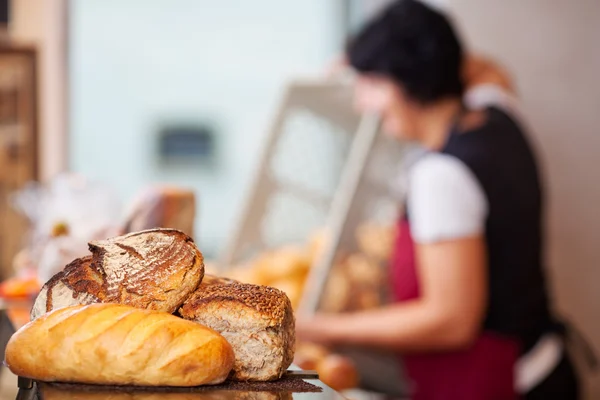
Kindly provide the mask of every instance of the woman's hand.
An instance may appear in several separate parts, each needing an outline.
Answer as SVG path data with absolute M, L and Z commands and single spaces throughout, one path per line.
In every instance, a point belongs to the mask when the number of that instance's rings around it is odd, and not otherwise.
M 327 339 L 329 335 L 327 331 L 334 325 L 334 315 L 332 319 L 327 315 L 318 314 L 311 316 L 304 316 L 300 314 L 296 318 L 295 326 L 297 339 L 304 341 L 322 344 L 325 345 L 329 344 Z
M 480 56 L 468 55 L 465 60 L 463 66 L 463 76 L 466 86 L 467 91 L 477 86 L 488 84 L 496 85 L 508 92 L 513 93 L 515 92 L 513 83 L 510 75 L 505 69 L 492 60 Z
M 355 314 L 340 314 L 318 313 L 311 316 L 298 315 L 296 318 L 296 334 L 297 338 L 303 341 L 315 343 L 325 346 L 333 346 L 339 343 L 339 338 L 345 336 L 345 332 L 352 327 L 347 325 L 347 320 L 344 316 L 348 317 Z

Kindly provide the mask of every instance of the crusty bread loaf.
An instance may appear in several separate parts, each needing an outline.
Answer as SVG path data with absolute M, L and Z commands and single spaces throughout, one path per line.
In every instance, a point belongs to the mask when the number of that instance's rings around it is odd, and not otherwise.
M 6 348 L 6 362 L 10 370 L 17 375 L 43 381 L 74 382 L 96 384 L 157 386 L 192 386 L 224 382 L 233 365 L 234 354 L 230 345 L 223 337 L 211 329 L 166 313 L 139 309 L 117 304 L 95 304 L 86 306 L 77 306 L 62 308 L 46 314 L 23 327 L 12 336 Z
M 190 237 L 179 231 L 172 229 L 153 229 L 90 243 L 91 256 L 76 260 L 45 284 L 36 300 L 31 313 L 32 320 L 53 309 L 71 305 L 101 302 L 119 303 L 148 309 L 173 313 L 198 286 L 204 274 L 203 257 Z
M 90 249 L 93 254 L 93 262 L 101 268 L 105 276 L 106 301 L 130 305 L 137 307 L 173 313 L 197 287 L 202 279 L 204 272 L 202 255 L 189 236 L 175 229 L 151 229 L 105 240 L 90 242 Z
M 187 319 L 196 321 L 215 330 L 223 335 L 233 347 L 236 358 L 231 378 L 235 380 L 248 381 L 266 381 L 280 378 L 292 361 L 295 347 L 295 321 L 290 301 L 283 291 L 270 287 L 238 283 L 202 285 L 184 304 L 179 310 L 180 315 Z

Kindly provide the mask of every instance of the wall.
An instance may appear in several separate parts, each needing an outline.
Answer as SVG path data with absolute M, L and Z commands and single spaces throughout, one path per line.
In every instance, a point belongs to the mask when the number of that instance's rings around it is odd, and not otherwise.
M 600 114 L 597 109 L 600 104 L 600 49 L 597 42 L 600 37 L 600 2 L 593 0 L 561 1 L 545 0 L 506 0 L 500 1 L 482 0 L 447 0 L 450 11 L 454 14 L 466 39 L 473 49 L 489 54 L 500 60 L 514 73 L 531 130 L 543 162 L 549 203 L 547 211 L 548 231 L 548 264 L 558 304 L 561 310 L 577 323 L 600 352 L 600 291 L 597 286 L 600 281 L 599 211 L 600 195 L 598 156 L 600 152 Z M 595 393 L 600 393 L 597 382 Z
M 208 256 L 214 256 L 227 236 L 243 198 L 250 173 L 256 162 L 257 150 L 284 84 L 290 78 L 320 71 L 339 46 L 340 22 L 337 1 L 307 0 L 296 2 L 265 0 L 254 2 L 200 0 L 123 0 L 116 3 L 103 0 L 78 0 L 71 2 L 70 64 L 71 76 L 71 168 L 92 177 L 112 182 L 126 200 L 147 183 L 165 181 L 195 188 L 199 198 L 199 215 L 195 224 L 201 246 Z M 165 166 L 157 163 L 153 141 L 157 125 L 164 121 L 177 119 L 214 123 L 218 130 L 218 160 L 214 167 Z

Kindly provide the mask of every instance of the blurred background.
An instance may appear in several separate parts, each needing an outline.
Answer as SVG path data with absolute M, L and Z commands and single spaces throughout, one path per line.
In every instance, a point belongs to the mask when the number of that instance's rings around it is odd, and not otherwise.
M 344 84 L 326 80 L 326 68 L 343 49 L 347 37 L 389 1 L 384 0 L 222 1 L 194 0 L 1 0 L 0 89 L 0 270 L 3 279 L 41 268 L 38 279 L 64 266 L 63 260 L 84 251 L 86 240 L 132 229 L 170 224 L 191 233 L 214 270 L 240 268 L 238 264 L 280 263 L 290 268 L 315 262 L 314 248 L 321 244 L 318 230 L 329 223 L 338 228 L 336 250 L 345 243 L 356 242 L 347 254 L 368 253 L 384 259 L 391 235 L 385 223 L 395 208 L 393 190 L 384 187 L 376 197 L 364 199 L 345 186 L 360 155 L 355 141 L 362 120 L 350 110 L 350 92 Z M 553 292 L 560 308 L 600 350 L 600 252 L 598 242 L 600 191 L 599 176 L 600 72 L 600 2 L 593 0 L 440 0 L 428 1 L 452 14 L 469 49 L 497 59 L 513 75 L 525 117 L 541 160 L 549 203 L 547 209 L 547 253 Z M 377 185 L 377 170 L 392 177 L 400 169 L 404 146 L 391 149 L 375 140 L 366 155 L 360 185 Z M 589 397 L 600 396 L 599 385 L 591 378 L 588 383 Z M 301 285 L 279 282 L 291 292 L 303 290 Z M 343 195 L 356 195 L 357 202 L 344 206 Z M 286 260 L 260 258 L 260 251 Z M 386 165 L 373 165 L 368 160 L 384 158 Z M 71 236 L 74 240 L 62 243 L 50 241 Z

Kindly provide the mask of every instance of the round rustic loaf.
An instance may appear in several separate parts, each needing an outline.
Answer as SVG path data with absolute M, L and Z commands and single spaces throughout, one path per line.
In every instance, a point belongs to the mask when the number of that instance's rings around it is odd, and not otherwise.
M 47 312 L 57 308 L 101 302 L 119 303 L 159 311 L 173 313 L 199 285 L 204 275 L 203 257 L 191 238 L 182 232 L 174 229 L 152 229 L 89 243 L 92 256 L 76 259 L 47 282 L 43 287 L 34 304 L 31 314 L 32 320 Z

